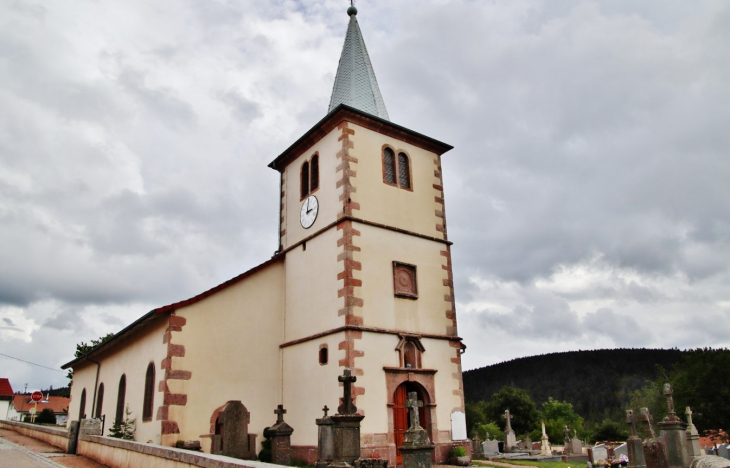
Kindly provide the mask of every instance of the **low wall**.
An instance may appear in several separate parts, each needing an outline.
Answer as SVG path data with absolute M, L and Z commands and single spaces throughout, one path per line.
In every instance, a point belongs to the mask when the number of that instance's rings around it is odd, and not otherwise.
M 209 454 L 162 446 L 93 435 L 81 434 L 78 441 L 77 453 L 112 468 L 136 468 L 144 466 L 146 468 L 192 468 L 196 467 L 211 468 L 274 468 L 282 465 L 277 465 L 255 461 L 234 459 L 229 457 Z
M 0 426 L 30 437 L 43 441 L 61 449 L 66 452 L 68 448 L 69 438 L 69 434 L 67 429 L 39 425 L 14 421 L 9 421 L 1 420 Z

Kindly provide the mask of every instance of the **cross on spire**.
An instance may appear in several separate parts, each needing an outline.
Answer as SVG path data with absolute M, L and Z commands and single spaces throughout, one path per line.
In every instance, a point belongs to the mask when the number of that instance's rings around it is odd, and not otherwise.
M 404 404 L 409 410 L 411 423 L 409 430 L 417 429 L 421 429 L 418 409 L 423 406 L 423 402 L 417 399 L 417 392 L 408 392 L 408 398 Z
M 338 381 L 343 383 L 344 392 L 342 405 L 338 406 L 338 413 L 343 415 L 356 413 L 357 409 L 352 400 L 352 394 L 351 385 L 357 380 L 356 377 L 351 375 L 351 370 L 348 368 L 344 368 L 343 375 L 338 377 Z
M 277 424 L 283 422 L 283 415 L 287 413 L 287 409 L 286 411 L 281 404 L 279 404 L 274 412 L 277 416 Z

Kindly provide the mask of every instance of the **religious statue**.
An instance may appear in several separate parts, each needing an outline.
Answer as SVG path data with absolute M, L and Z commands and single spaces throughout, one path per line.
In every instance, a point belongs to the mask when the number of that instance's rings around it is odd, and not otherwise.
M 563 431 L 564 433 L 564 441 L 566 445 L 570 443 L 570 430 L 566 424 Z

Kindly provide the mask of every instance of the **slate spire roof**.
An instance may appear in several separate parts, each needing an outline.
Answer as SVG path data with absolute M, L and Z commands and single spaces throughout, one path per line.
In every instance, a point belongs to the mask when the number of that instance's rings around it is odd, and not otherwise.
M 389 120 L 389 118 L 360 29 L 356 18 L 357 10 L 353 5 L 346 10 L 350 17 L 349 23 L 334 85 L 328 112 L 330 112 L 342 103 L 384 119 Z

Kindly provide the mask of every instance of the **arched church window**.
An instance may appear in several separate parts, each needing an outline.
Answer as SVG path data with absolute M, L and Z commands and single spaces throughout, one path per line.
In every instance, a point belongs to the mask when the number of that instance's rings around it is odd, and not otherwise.
M 100 382 L 97 394 L 97 399 L 95 415 L 96 418 L 101 418 L 102 412 L 104 393 L 104 384 Z
M 115 419 L 122 422 L 124 415 L 124 409 L 126 389 L 126 376 L 123 374 L 120 379 L 119 383 L 117 401 Z
M 79 421 L 86 418 L 85 417 L 86 396 L 86 389 L 84 388 L 81 395 L 80 399 L 79 414 Z
M 411 189 L 410 176 L 409 158 L 405 153 L 402 152 L 398 154 L 398 163 L 399 185 L 402 188 Z
M 154 392 L 155 370 L 154 363 L 150 363 L 148 366 L 145 379 L 144 397 L 143 404 L 143 421 L 148 421 L 152 419 Z
M 422 354 L 425 350 L 418 335 L 401 335 L 401 339 L 396 348 L 399 355 L 399 367 L 405 368 L 418 369 L 422 369 Z
M 309 193 L 309 162 L 305 161 L 301 169 L 301 198 L 304 199 Z
M 383 154 L 383 163 L 384 167 L 383 172 L 384 182 L 395 185 L 396 184 L 396 180 L 395 176 L 396 172 L 395 167 L 395 154 L 391 148 L 385 147 Z
M 415 345 L 411 342 L 407 342 L 404 347 L 404 367 L 409 368 L 417 368 L 417 351 Z

